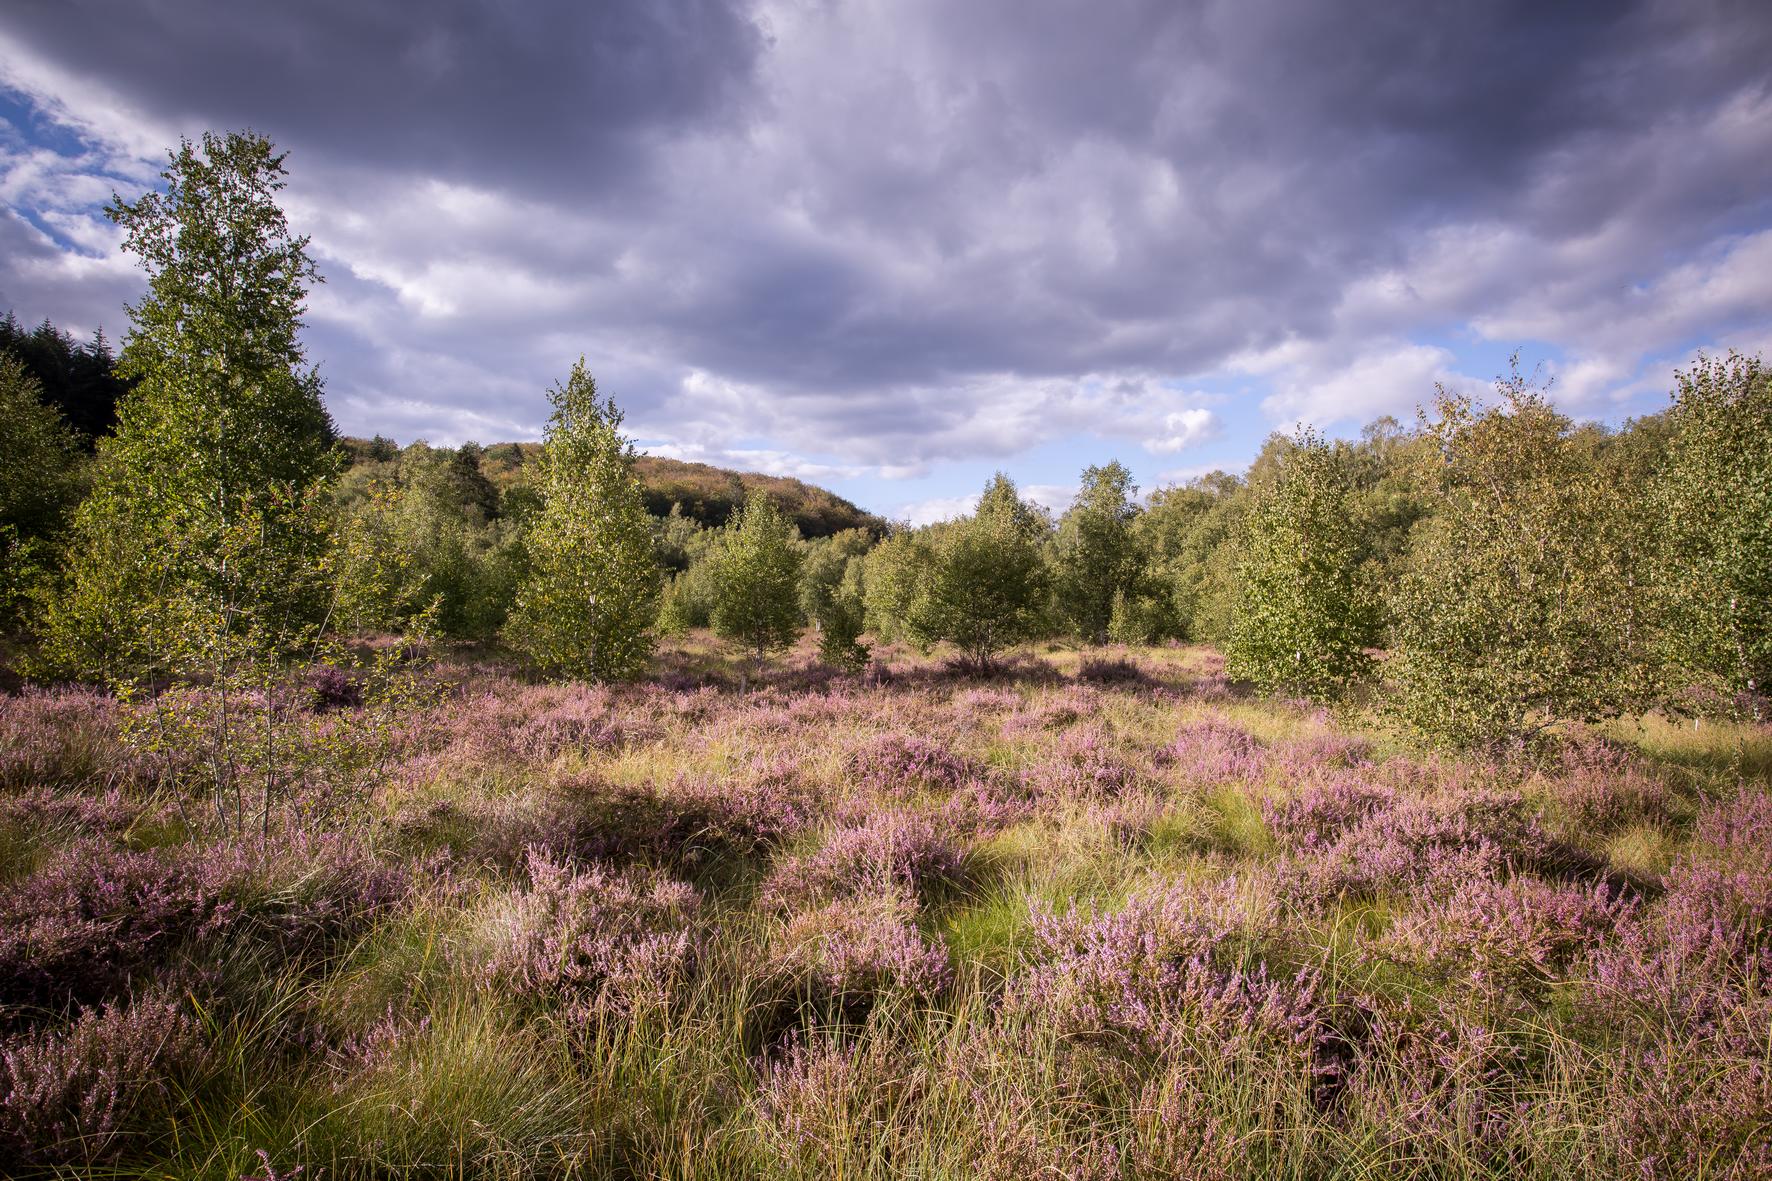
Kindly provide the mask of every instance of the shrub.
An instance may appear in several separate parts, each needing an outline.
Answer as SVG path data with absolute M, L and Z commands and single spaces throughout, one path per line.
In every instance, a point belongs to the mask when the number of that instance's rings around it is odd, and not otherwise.
M 1619 491 L 1560 414 L 1516 372 L 1498 386 L 1506 404 L 1479 411 L 1468 399 L 1441 394 L 1424 481 L 1434 491 L 1434 514 L 1418 531 L 1407 568 L 1392 592 L 1392 652 L 1385 665 L 1388 699 L 1402 720 L 1426 735 L 1456 746 L 1498 745 L 1532 738 L 1559 722 L 1607 717 L 1641 697 L 1648 631 L 1633 572 L 1639 557 Z
M 580 869 L 533 849 L 528 856 L 529 888 L 516 896 L 508 920 L 509 935 L 487 962 L 487 974 L 530 996 L 565 999 L 587 1008 L 623 1011 L 643 1002 L 664 999 L 693 966 L 695 949 L 690 926 L 701 900 L 691 886 L 639 870 L 619 872 L 598 866 Z
M 1654 573 L 1660 616 L 1659 643 L 1677 687 L 1694 678 L 1726 697 L 1741 693 L 1753 718 L 1763 721 L 1772 691 L 1772 388 L 1772 374 L 1759 359 L 1732 354 L 1725 360 L 1703 358 L 1679 375 L 1671 416 L 1673 431 L 1667 459 L 1653 491 L 1654 516 L 1665 525 Z
M 113 1161 L 136 1141 L 171 1134 L 180 1090 L 202 1074 L 212 1057 L 197 1023 L 185 1005 L 164 997 L 147 996 L 136 1000 L 82 1011 L 66 1030 L 38 1032 L 10 1039 L 0 1046 L 0 1152 L 16 1166 L 91 1166 Z
M 795 857 L 778 867 L 764 884 L 762 895 L 767 903 L 791 910 L 819 900 L 871 894 L 901 894 L 912 898 L 936 888 L 961 882 L 964 862 L 961 850 L 927 817 L 913 813 L 884 812 L 857 826 L 838 830 L 816 852 Z
M 1278 472 L 1270 481 L 1256 485 L 1238 543 L 1242 594 L 1236 601 L 1225 655 L 1228 674 L 1254 683 L 1264 691 L 1297 694 L 1321 703 L 1338 699 L 1365 677 L 1371 663 L 1365 651 L 1379 640 L 1376 599 L 1360 565 L 1362 539 L 1351 509 L 1351 480 L 1334 447 L 1305 430 L 1281 456 Z
M 763 996 L 789 1007 L 809 1007 L 826 1016 L 855 1021 L 864 1017 L 878 999 L 888 996 L 931 1002 L 948 987 L 953 974 L 945 948 L 924 938 L 914 926 L 915 904 L 893 891 L 839 899 L 817 909 L 792 915 L 762 971 Z
M 728 525 L 710 559 L 714 598 L 711 622 L 716 633 L 753 654 L 759 673 L 766 654 L 787 646 L 797 637 L 801 623 L 797 591 L 801 555 L 794 545 L 794 530 L 765 493 L 750 495 L 740 516 Z

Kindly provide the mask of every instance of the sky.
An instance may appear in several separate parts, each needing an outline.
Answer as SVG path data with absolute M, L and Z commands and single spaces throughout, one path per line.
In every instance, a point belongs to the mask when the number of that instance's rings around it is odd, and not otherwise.
M 1674 372 L 1702 350 L 1772 353 L 1772 9 L 1759 0 L 1323 4 L 1314 0 L 528 0 L 309 0 L 12 0 L 0 10 L 0 310 L 117 340 L 146 281 L 101 207 L 148 191 L 180 137 L 250 127 L 288 152 L 284 206 L 327 280 L 310 295 L 305 339 L 341 431 L 446 444 L 540 438 L 549 390 L 582 354 L 643 451 L 813 480 L 885 515 L 922 522 L 961 512 L 999 468 L 1041 502 L 1062 509 L 1086 465 L 1122 460 L 1145 491 L 1250 461 L 1268 434 L 1306 422 L 1343 437 L 1382 413 L 1408 421 L 1439 385 L 1482 392 L 1518 353 L 1572 416 L 1615 423 L 1665 407 Z

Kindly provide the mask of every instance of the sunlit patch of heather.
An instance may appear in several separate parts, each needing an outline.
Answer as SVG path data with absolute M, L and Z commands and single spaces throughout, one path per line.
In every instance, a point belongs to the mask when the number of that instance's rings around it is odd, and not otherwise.
M 1211 1064 L 1180 1063 L 1147 1081 L 1133 1106 L 1134 1124 L 1126 1156 L 1129 1173 L 1134 1176 L 1174 1178 L 1178 1181 L 1239 1181 L 1264 1174 L 1261 1135 L 1243 1124 L 1259 1112 L 1226 1108 L 1223 1081 L 1212 1076 L 1218 1072 Z M 1284 1101 L 1285 1095 L 1267 1096 L 1257 1095 Z
M 508 914 L 501 917 L 509 932 L 487 962 L 486 976 L 525 995 L 563 999 L 588 1007 L 624 1010 L 648 1001 L 664 1000 L 692 968 L 697 947 L 692 927 L 701 899 L 692 887 L 654 872 L 635 870 L 616 871 L 602 866 L 579 867 L 536 850 L 528 858 L 529 887 L 514 897 Z
M 1154 758 L 1158 766 L 1172 769 L 1188 782 L 1203 784 L 1257 780 L 1265 774 L 1268 766 L 1268 753 L 1259 740 L 1227 719 L 1214 716 L 1183 724 L 1173 742 L 1159 749 Z
M 1307 789 L 1296 799 L 1272 808 L 1269 826 L 1292 854 L 1278 870 L 1284 893 L 1296 904 L 1312 909 L 1331 907 L 1342 898 L 1372 896 L 1390 891 L 1449 890 L 1478 879 L 1494 878 L 1506 870 L 1533 866 L 1545 858 L 1551 846 L 1519 794 L 1486 791 L 1419 799 L 1346 779 Z
M 932 1001 L 948 988 L 954 976 L 946 948 L 925 938 L 915 926 L 916 903 L 894 892 L 843 898 L 790 917 L 756 981 L 762 1007 L 774 1013 L 763 1024 L 784 1028 L 794 1010 L 811 1009 L 822 1017 L 860 1021 L 880 998 L 890 996 L 924 1002 Z
M 144 809 L 140 803 L 127 798 L 116 788 L 96 793 L 80 792 L 57 792 L 44 786 L 16 796 L 0 798 L 0 820 L 19 826 L 40 838 L 74 839 L 78 837 L 114 834 L 129 829 L 141 816 Z
M 1038 1022 L 1068 1039 L 1097 1044 L 1150 1061 L 1171 1061 L 1194 1053 L 1282 1055 L 1304 1070 L 1314 1070 L 1323 1028 L 1318 1000 L 1319 981 L 1314 971 L 1273 971 L 1256 952 L 1259 936 L 1272 934 L 1272 914 L 1258 903 L 1254 912 L 1240 882 L 1230 879 L 1208 886 L 1182 884 L 1135 895 L 1116 913 L 1037 914 L 1034 931 L 1040 949 L 1034 969 L 1012 982 L 1004 1003 L 1010 1018 Z
M 957 836 L 988 836 L 1033 818 L 1040 811 L 1040 801 L 1019 776 L 997 775 L 967 783 L 944 799 L 933 812 L 939 827 Z
M 1368 768 L 1373 762 L 1373 748 L 1370 742 L 1362 738 L 1333 733 L 1322 733 L 1284 743 L 1272 752 L 1273 764 L 1285 779 L 1296 780 L 1329 773 Z
M 1094 686 L 1071 683 L 1059 692 L 1035 699 L 1004 721 L 1001 730 L 1006 738 L 1063 730 L 1086 718 L 1094 717 L 1102 710 L 1105 698 Z
M 649 740 L 654 730 L 640 719 L 619 713 L 614 692 L 606 686 L 574 683 L 520 686 L 503 685 L 455 700 L 447 711 L 449 741 L 456 757 L 477 760 L 515 759 L 543 763 L 568 752 L 613 751 L 631 742 Z
M 1058 799 L 1095 799 L 1116 797 L 1135 787 L 1141 780 L 1140 772 L 1122 758 L 1115 748 L 1110 731 L 1104 726 L 1096 723 L 1068 731 L 1061 736 L 1050 756 L 1026 770 L 1022 777 L 1032 794 L 1040 797 Z
M 1620 746 L 1593 738 L 1567 744 L 1560 752 L 1559 766 L 1546 778 L 1545 790 L 1568 821 L 1587 830 L 1605 834 L 1634 824 L 1659 822 L 1668 818 L 1672 801 L 1669 785 Z
M 1103 827 L 1114 847 L 1122 852 L 1130 852 L 1144 846 L 1157 826 L 1169 811 L 1169 800 L 1149 792 L 1135 792 L 1129 794 L 1091 801 L 1083 813 L 1086 819 Z
M 698 683 L 679 684 L 663 678 L 639 685 L 635 691 L 646 712 L 654 716 L 692 723 L 700 722 L 717 710 L 722 703 L 722 695 L 716 687 Z
M 844 767 L 853 785 L 866 793 L 903 797 L 927 790 L 951 791 L 981 773 L 972 762 L 937 743 L 914 735 L 888 733 L 869 740 L 847 754 Z
M 898 811 L 878 812 L 866 822 L 834 832 L 817 851 L 787 859 L 770 875 L 760 894 L 765 905 L 792 911 L 814 902 L 854 895 L 901 892 L 914 898 L 964 879 L 964 855 L 947 832 L 926 815 Z
M 1555 885 L 1527 876 L 1500 881 L 1476 877 L 1448 893 L 1426 897 L 1396 918 L 1371 952 L 1412 968 L 1441 987 L 1470 998 L 1485 1010 L 1522 1009 L 1543 1001 L 1553 985 L 1564 979 L 1577 961 L 1599 947 L 1635 909 L 1634 900 L 1616 896 L 1604 886 Z
M 1311 850 L 1328 848 L 1346 833 L 1365 824 L 1376 814 L 1393 806 L 1397 800 L 1397 793 L 1385 787 L 1371 785 L 1362 779 L 1346 776 L 1308 784 L 1288 798 L 1263 800 L 1263 820 L 1281 842 L 1295 849 Z
M 211 1057 L 199 1026 L 184 1004 L 164 997 L 145 998 L 82 1011 L 66 1029 L 41 1030 L 14 1036 L 0 1043 L 0 1156 L 12 1166 L 94 1165 L 113 1161 L 135 1138 L 167 1132 L 180 1089 L 202 1073 Z
M 1677 1181 L 1702 1176 L 1744 1181 L 1772 1176 L 1772 1066 L 1766 1046 L 1767 1030 L 1772 1028 L 1772 1004 L 1764 1004 L 1755 1012 L 1738 1014 L 1752 1024 L 1740 1030 L 1748 1052 L 1727 1051 L 1708 1035 L 1666 1037 L 1630 1048 L 1614 1062 L 1604 1107 L 1606 1136 L 1617 1146 L 1622 1166 L 1645 1181 Z
M 1765 791 L 1752 791 L 1713 807 L 1699 819 L 1698 834 L 1707 845 L 1682 858 L 1663 878 L 1664 893 L 1632 922 L 1622 925 L 1619 939 L 1595 953 L 1590 968 L 1595 985 L 1593 1004 L 1613 1017 L 1650 1015 L 1685 1035 L 1701 1034 L 1721 1040 L 1737 1028 L 1730 1020 L 1744 1010 L 1772 1011 L 1772 877 L 1772 806 Z M 1765 1040 L 1751 1035 L 1730 1048 L 1748 1054 Z
M 955 715 L 969 722 L 976 723 L 989 714 L 1007 712 L 1019 708 L 1022 702 L 1021 695 L 1012 689 L 997 687 L 971 688 L 955 695 L 951 703 L 951 708 Z
M 119 738 L 116 701 L 106 695 L 83 689 L 28 690 L 19 694 L 0 694 L 0 792 L 14 792 L 40 787 L 75 787 L 98 781 L 113 781 L 130 773 L 131 761 Z

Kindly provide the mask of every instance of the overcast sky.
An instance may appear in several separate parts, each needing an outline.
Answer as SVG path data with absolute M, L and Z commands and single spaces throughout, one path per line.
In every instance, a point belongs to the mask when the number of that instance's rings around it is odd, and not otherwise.
M 308 343 L 343 431 L 446 443 L 540 437 L 548 386 L 582 353 L 646 451 L 815 479 L 878 511 L 923 519 L 961 508 L 997 467 L 1060 505 L 1085 464 L 1120 457 L 1146 490 L 1216 467 L 1242 468 L 1269 432 L 1305 420 L 1342 435 L 1382 412 L 1408 418 L 1436 384 L 1486 386 L 1516 349 L 1555 378 L 1556 397 L 1575 415 L 1612 421 L 1663 407 L 1673 370 L 1701 348 L 1772 352 L 1772 6 L 1761 0 L 1368 3 L 989 0 L 598 0 L 440 0 L 403 6 L 368 0 L 8 0 L 0 25 L 0 309 L 118 338 L 143 279 L 98 211 L 113 191 L 131 199 L 151 185 L 180 135 L 252 127 L 289 151 L 285 206 L 328 281 L 310 298 Z

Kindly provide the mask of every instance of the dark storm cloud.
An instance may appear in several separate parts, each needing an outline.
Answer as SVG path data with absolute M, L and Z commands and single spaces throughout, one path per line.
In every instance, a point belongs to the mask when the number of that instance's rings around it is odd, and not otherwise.
M 642 169 L 653 137 L 724 122 L 741 110 L 744 84 L 762 44 L 758 28 L 722 0 L 597 0 L 593 3 L 486 3 L 475 0 L 428 0 L 421 4 L 355 0 L 21 0 L 0 21 L 29 50 L 101 80 L 134 100 L 144 112 L 169 121 L 253 125 L 334 160 L 493 183 L 580 200 L 595 196 Z
M 15 84 L 80 113 L 73 80 L 92 79 L 135 118 L 179 128 L 252 124 L 294 149 L 291 197 L 333 280 L 314 306 L 335 400 L 460 435 L 540 422 L 541 388 L 581 350 L 648 428 L 689 448 L 766 436 L 786 449 L 885 464 L 1010 451 L 1070 431 L 1119 432 L 1164 453 L 1215 433 L 1210 412 L 1164 379 L 1227 372 L 1268 384 L 1267 417 L 1371 413 L 1450 375 L 1457 358 L 1421 336 L 1546 339 L 1569 354 L 1572 397 L 1626 389 L 1657 350 L 1769 328 L 1758 261 L 1772 222 L 1772 100 L 1765 83 L 1772 19 L 1750 2 L 1308 4 L 1001 0 L 876 4 L 778 0 L 734 8 L 706 0 L 587 5 L 91 3 L 15 4 L 0 22 L 15 50 L 62 73 Z M 1652 316 L 1624 296 L 1654 290 L 1702 313 Z M 86 117 L 101 138 L 123 118 L 107 106 Z

